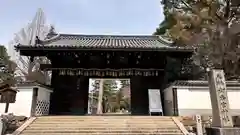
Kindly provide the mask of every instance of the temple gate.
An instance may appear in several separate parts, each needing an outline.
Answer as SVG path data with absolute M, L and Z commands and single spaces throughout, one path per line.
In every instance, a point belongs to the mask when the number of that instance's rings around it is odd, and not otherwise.
M 41 64 L 41 70 L 48 71 L 52 70 L 52 76 L 51 85 L 54 91 L 51 96 L 50 113 L 58 115 L 68 115 L 72 114 L 77 115 L 82 115 L 87 114 L 88 104 L 88 96 L 89 78 L 129 78 L 131 83 L 131 111 L 132 115 L 149 115 L 148 109 L 148 89 L 162 89 L 166 83 L 165 74 L 167 62 L 168 64 L 167 58 L 170 57 L 182 60 L 192 54 L 192 50 L 174 47 L 171 42 L 166 41 L 158 36 L 121 36 L 99 35 L 90 35 L 52 34 L 47 37 L 56 37 L 49 41 L 42 41 L 37 38 L 36 45 L 29 46 L 29 45 L 20 45 L 15 46 L 17 50 L 19 50 L 21 55 L 27 56 L 31 57 L 32 62 L 34 57 L 39 56 L 46 56 L 51 62 L 51 64 Z M 164 101 L 164 96 L 160 98 Z

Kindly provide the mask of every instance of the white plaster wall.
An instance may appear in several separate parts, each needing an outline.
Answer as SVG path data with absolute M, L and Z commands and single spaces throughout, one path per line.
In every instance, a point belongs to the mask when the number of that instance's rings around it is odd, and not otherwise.
M 50 95 L 52 92 L 53 91 L 43 87 L 38 87 L 38 95 L 37 99 L 39 100 L 50 101 Z
M 30 117 L 31 113 L 32 100 L 32 96 L 33 92 L 31 87 L 22 87 L 18 88 L 19 91 L 16 96 L 16 99 L 15 103 L 10 103 L 8 113 L 13 113 L 15 115 L 21 116 L 25 116 Z M 5 105 L 7 104 L 4 103 L 0 103 L 0 112 L 1 114 L 4 113 L 5 109 Z
M 177 93 L 178 99 L 178 103 L 179 115 L 193 115 L 198 114 L 207 115 L 211 115 L 211 105 L 210 94 L 207 88 L 197 89 L 192 90 L 191 88 L 178 88 Z M 232 115 L 240 115 L 240 90 L 230 90 L 232 89 L 228 90 L 228 96 L 230 108 L 231 109 L 230 111 Z

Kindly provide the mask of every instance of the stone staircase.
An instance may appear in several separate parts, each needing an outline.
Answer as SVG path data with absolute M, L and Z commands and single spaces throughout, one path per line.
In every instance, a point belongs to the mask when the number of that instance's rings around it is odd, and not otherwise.
M 21 130 L 24 130 L 17 133 L 19 134 L 24 135 L 184 135 L 183 133 L 175 122 L 171 117 L 159 116 L 44 116 L 42 117 L 38 117 L 30 124 Z

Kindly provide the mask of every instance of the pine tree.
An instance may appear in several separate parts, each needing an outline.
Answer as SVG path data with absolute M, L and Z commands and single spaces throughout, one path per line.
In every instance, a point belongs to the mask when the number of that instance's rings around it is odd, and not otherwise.
M 128 79 L 124 80 L 120 80 L 121 88 L 127 87 L 130 86 L 130 80 Z
M 160 3 L 163 5 L 163 9 L 164 19 L 159 25 L 159 26 L 154 33 L 154 35 L 163 35 L 168 32 L 166 31 L 176 24 L 176 20 L 174 19 L 173 14 L 169 13 L 169 7 L 173 6 L 168 4 L 169 2 L 166 1 L 168 0 L 164 0 Z
M 102 98 L 103 100 L 102 104 L 103 110 L 102 108 L 103 112 L 103 113 L 110 109 L 110 108 L 114 108 L 114 107 L 116 104 L 116 100 L 115 96 L 116 98 L 117 88 L 117 84 L 116 80 L 106 80 L 102 79 L 104 80 L 103 83 L 103 94 Z M 94 87 L 93 92 L 93 98 L 97 104 L 97 102 L 99 94 L 99 89 L 100 87 L 99 80 L 94 80 L 94 82 L 92 86 Z
M 118 109 L 121 109 L 121 107 L 126 108 L 124 109 L 130 110 L 130 95 L 128 96 L 125 94 L 130 94 L 130 80 L 128 79 L 124 80 L 120 80 L 121 87 L 117 93 L 117 98 L 116 96 L 117 101 Z M 126 93 L 126 90 L 128 90 L 128 93 Z

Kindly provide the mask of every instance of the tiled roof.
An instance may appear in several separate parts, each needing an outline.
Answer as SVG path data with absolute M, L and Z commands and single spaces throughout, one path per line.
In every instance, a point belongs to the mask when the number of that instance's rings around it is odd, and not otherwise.
M 165 40 L 161 37 L 157 36 L 151 36 L 153 35 L 147 36 L 142 36 L 116 35 L 87 35 L 67 34 L 60 34 L 58 38 L 47 44 L 43 45 L 39 45 L 31 46 L 32 47 L 53 48 L 57 47 L 58 48 L 80 48 L 93 49 L 97 48 L 106 49 L 179 49 L 171 46 L 172 42 L 170 41 Z M 18 45 L 21 47 L 27 47 L 27 45 Z
M 48 85 L 44 85 L 46 84 L 39 83 L 35 81 L 22 81 L 24 82 L 19 82 L 15 85 L 18 87 L 19 86 L 38 86 L 46 88 L 50 90 L 52 90 L 52 88 Z

